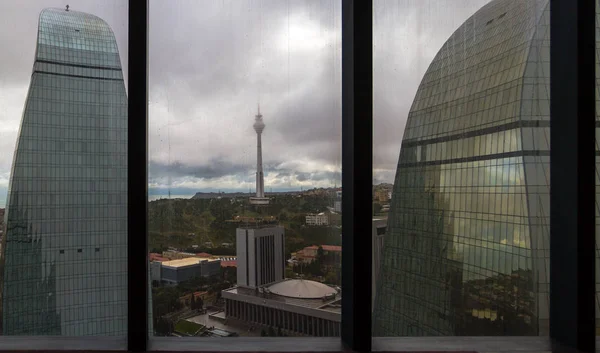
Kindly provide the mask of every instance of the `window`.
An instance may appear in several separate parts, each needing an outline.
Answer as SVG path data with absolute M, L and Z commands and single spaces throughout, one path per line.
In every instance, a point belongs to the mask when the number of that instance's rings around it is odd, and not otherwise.
M 374 211 L 385 215 L 389 224 L 382 247 L 373 249 L 381 262 L 376 265 L 373 336 L 544 336 L 549 334 L 550 306 L 550 92 L 550 1 L 472 1 L 466 6 L 447 8 L 443 1 L 399 2 L 374 1 L 374 170 L 375 190 L 392 189 L 390 206 L 382 207 L 376 190 L 374 197 Z M 418 266 L 407 266 L 387 260 L 393 257 L 405 258 Z M 517 110 L 510 114 L 505 107 L 508 101 L 517 103 Z M 400 151 L 399 162 L 395 162 L 396 155 L 388 154 L 389 150 Z M 499 76 L 502 68 L 512 71 L 513 75 Z M 469 103 L 475 99 L 480 101 L 477 111 Z M 456 82 L 467 88 L 468 95 L 458 89 Z M 505 19 L 490 27 L 495 18 Z M 427 152 L 435 148 L 434 158 Z
M 227 1 L 203 3 L 212 17 L 188 27 L 180 18 L 203 18 L 194 12 L 195 2 L 164 2 L 160 13 L 148 16 L 148 2 L 104 3 L 100 6 L 76 2 L 38 17 L 40 4 L 0 3 L 3 50 L 0 54 L 0 147 L 8 142 L 8 156 L 0 157 L 0 187 L 5 189 L 1 247 L 2 330 L 13 334 L 0 337 L 1 350 L 61 350 L 82 345 L 91 350 L 179 350 L 212 351 L 238 349 L 243 343 L 248 351 L 316 350 L 321 351 L 351 349 L 362 351 L 443 350 L 507 350 L 528 348 L 549 351 L 551 340 L 588 352 L 594 351 L 594 314 L 599 310 L 594 295 L 594 231 L 592 125 L 595 15 L 590 1 L 533 1 L 494 0 L 482 7 L 546 7 L 552 2 L 552 11 L 508 28 L 515 37 L 536 27 L 515 49 L 509 40 L 495 42 L 515 19 L 508 8 L 486 18 L 453 15 L 478 4 L 476 0 L 460 2 L 434 1 L 414 16 L 421 27 L 412 33 L 401 19 L 406 10 L 424 6 L 419 2 L 340 2 L 254 1 L 246 3 Z M 210 55 L 225 43 L 236 53 L 275 47 L 279 42 L 261 41 L 261 47 L 251 46 L 254 36 L 267 38 L 294 16 L 296 6 L 309 13 L 307 24 L 318 23 L 318 40 L 329 35 L 328 28 L 339 28 L 338 41 L 329 47 L 321 41 L 302 42 L 302 49 L 319 44 L 321 52 L 306 59 L 289 77 L 305 72 L 288 87 L 306 87 L 320 74 L 334 72 L 329 82 L 308 90 L 312 95 L 341 81 L 337 90 L 326 90 L 335 97 L 341 87 L 341 129 L 343 175 L 342 297 L 339 305 L 326 296 L 313 302 L 342 312 L 340 330 L 327 338 L 291 337 L 281 340 L 264 337 L 222 340 L 201 337 L 184 339 L 153 336 L 152 278 L 160 261 L 149 261 L 151 219 L 148 176 L 154 179 L 153 118 L 160 111 L 161 91 L 174 103 L 199 86 L 185 84 L 199 73 L 213 74 Z M 277 277 L 279 228 L 273 227 L 263 234 L 235 244 L 245 254 L 254 254 L 260 266 L 246 267 L 246 279 L 260 285 Z M 281 126 L 275 103 L 284 108 L 290 100 L 267 101 L 288 92 L 285 86 L 260 92 L 261 113 L 248 110 L 250 115 L 263 115 L 263 151 L 264 197 L 269 191 L 268 141 Z M 502 337 L 459 339 L 451 337 L 376 337 L 383 327 L 388 335 L 426 336 L 436 331 L 464 333 L 469 322 L 450 318 L 467 306 L 472 323 L 498 321 L 498 311 L 508 312 Z M 170 53 L 171 63 L 188 63 L 185 77 L 156 92 L 161 74 L 168 79 L 184 66 L 162 65 L 158 77 L 151 59 L 159 46 L 198 40 L 208 45 Z M 543 293 L 535 298 L 537 308 L 547 308 L 552 324 L 547 335 L 516 339 L 503 334 L 528 333 L 523 293 Z M 186 166 L 176 160 L 211 151 L 209 145 L 183 155 L 174 120 L 169 119 L 166 147 L 171 184 Z M 395 81 L 389 67 L 410 58 L 409 54 L 396 58 L 396 43 L 407 43 L 411 36 L 428 45 L 415 48 L 425 59 L 408 64 L 422 69 Z M 322 317 L 295 311 L 283 322 L 282 334 L 306 327 L 316 334 L 329 327 Z M 47 60 L 20 60 L 28 33 L 37 33 L 38 27 L 48 29 L 33 38 L 47 46 L 29 54 L 47 56 Z M 161 286 L 177 285 L 178 276 L 190 275 L 186 266 L 160 266 Z M 257 300 L 242 307 L 254 318 L 279 316 L 273 307 Z M 308 142 L 318 140 L 323 131 L 340 129 L 324 120 L 307 134 L 301 124 L 296 133 Z M 207 106 L 206 96 L 218 96 L 225 81 L 214 80 L 213 89 L 192 97 L 196 105 Z M 535 258 L 539 282 L 521 283 L 521 269 L 528 267 Z M 236 35 L 235 26 L 252 28 L 240 46 L 219 39 Z M 103 40 L 108 28 L 72 24 L 69 16 L 110 26 L 115 39 Z M 226 114 L 193 116 L 180 125 L 225 120 Z M 285 57 L 280 66 L 263 67 L 258 59 L 254 67 L 268 73 L 287 68 L 284 51 L 268 55 Z M 403 136 L 394 138 L 386 134 L 405 116 Z M 223 143 L 216 129 L 209 129 L 199 140 Z M 201 271 L 214 271 L 212 258 L 198 257 Z M 490 297 L 515 309 L 488 307 L 481 298 Z M 321 168 L 329 169 L 330 149 L 320 148 Z M 148 31 L 162 30 L 173 34 L 156 43 Z M 272 284 L 252 298 L 287 290 Z M 306 142 L 276 140 L 276 153 L 285 153 L 287 144 Z M 305 227 L 325 227 L 318 211 Z M 245 124 L 238 123 L 225 132 L 232 139 Z M 311 26 L 299 26 L 300 38 L 311 37 Z M 229 71 L 250 73 L 246 60 Z M 208 27 L 214 38 L 185 28 Z M 121 70 L 105 64 L 115 58 L 116 44 Z M 517 223 L 522 216 L 510 208 L 527 210 L 528 222 Z M 331 58 L 327 65 L 312 65 L 324 53 Z M 323 102 L 313 99 L 301 109 L 314 110 Z M 396 105 L 407 96 L 410 102 L 399 115 Z M 221 104 L 234 111 L 235 94 Z M 513 274 L 500 284 L 494 276 L 500 272 Z M 224 304 L 226 310 L 241 310 L 232 299 Z M 198 305 L 195 292 L 181 302 Z M 176 321 L 187 334 L 196 326 Z M 495 327 L 484 323 L 478 329 L 487 334 Z M 227 330 L 212 330 L 212 336 L 228 336 Z M 435 31 L 448 27 L 437 44 Z M 386 104 L 397 118 L 386 120 Z M 552 128 L 541 125 L 551 112 Z M 102 101 L 101 87 L 113 88 Z M 528 239 L 539 253 L 528 254 Z M 103 81 L 92 87 L 83 83 L 90 79 Z M 95 231 L 109 235 L 96 243 Z M 377 32 L 386 23 L 396 31 Z M 285 236 L 300 230 L 284 226 Z M 172 105 L 166 111 L 172 114 L 183 105 Z M 251 151 L 246 158 L 252 166 L 256 157 Z M 191 60 L 184 54 L 204 50 Z M 456 31 L 464 20 L 473 26 Z M 232 56 L 221 50 L 224 65 Z M 382 299 L 382 292 L 403 294 Z M 387 90 L 402 93 L 389 100 Z M 321 243 L 321 259 L 330 250 Z M 173 213 L 185 210 L 171 202 Z M 552 30 L 551 50 L 545 36 Z M 121 242 L 107 241 L 122 233 Z M 504 87 L 515 79 L 523 84 Z M 45 337 L 26 336 L 40 331 Z M 221 255 L 221 263 L 234 260 Z M 171 27 L 160 23 L 171 18 Z M 222 25 L 229 30 L 213 31 Z M 542 47 L 528 46 L 531 40 Z
M 300 336 L 333 337 L 340 335 L 341 309 L 342 214 L 341 159 L 341 2 L 337 0 L 314 3 L 270 1 L 265 2 L 163 1 L 150 1 L 149 40 L 149 186 L 148 225 L 153 335 L 166 337 L 287 337 Z

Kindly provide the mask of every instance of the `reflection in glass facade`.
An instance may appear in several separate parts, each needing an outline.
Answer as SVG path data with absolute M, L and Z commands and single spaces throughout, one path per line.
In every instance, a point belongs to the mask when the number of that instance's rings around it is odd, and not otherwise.
M 549 1 L 494 0 L 482 8 L 453 33 L 435 57 L 418 88 L 406 125 L 397 169 L 374 311 L 374 336 L 472 335 L 547 335 L 549 314 L 549 184 L 550 54 Z
M 45 8 L 40 14 L 35 61 L 14 157 L 6 210 L 6 229 L 1 256 L 2 331 L 3 335 L 125 335 L 127 316 L 127 229 L 126 220 L 127 188 L 127 100 L 118 50 L 113 32 L 103 20 L 95 16 L 79 12 Z

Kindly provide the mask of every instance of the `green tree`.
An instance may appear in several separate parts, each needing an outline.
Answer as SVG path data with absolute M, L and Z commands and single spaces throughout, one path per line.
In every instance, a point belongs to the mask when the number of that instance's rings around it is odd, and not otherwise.
M 276 334 L 272 326 L 269 326 L 268 332 L 268 336 L 272 337 L 276 336 Z
M 325 283 L 330 284 L 338 284 L 338 277 L 335 271 L 330 271 L 326 273 L 325 278 Z
M 261 337 L 265 337 L 267 336 L 267 332 L 263 329 L 261 329 Z
M 283 335 L 281 327 L 278 327 L 277 336 L 282 337 Z

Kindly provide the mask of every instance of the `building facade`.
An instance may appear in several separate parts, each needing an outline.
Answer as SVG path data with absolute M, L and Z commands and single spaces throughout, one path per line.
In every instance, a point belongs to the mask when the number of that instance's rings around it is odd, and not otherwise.
M 237 276 L 238 286 L 256 288 L 264 286 L 284 279 L 285 273 L 285 232 L 283 227 L 271 225 L 267 226 L 257 226 L 253 227 L 241 228 L 236 228 Z
M 40 13 L 35 59 L 12 166 L 6 211 L 6 233 L 2 240 L 0 267 L 2 335 L 59 335 L 72 336 L 95 335 L 127 335 L 127 99 L 117 44 L 111 28 L 102 19 L 86 13 L 56 9 L 45 9 Z
M 470 335 L 549 335 L 549 232 L 550 200 L 549 196 L 550 90 L 550 6 L 548 0 L 528 1 L 494 0 L 483 7 L 454 32 L 439 51 L 422 79 L 409 114 L 402 144 L 391 204 L 374 312 L 374 336 Z
M 305 280 L 295 280 L 287 279 L 260 289 L 245 288 L 240 286 L 222 291 L 222 295 L 225 300 L 225 319 L 247 323 L 267 328 L 281 329 L 287 333 L 295 335 L 324 337 L 340 335 L 341 311 L 341 293 L 337 290 L 322 283 Z
M 306 225 L 311 226 L 325 226 L 329 225 L 329 215 L 323 212 L 316 214 L 307 214 L 305 217 L 305 221 Z
M 387 218 L 373 218 L 372 221 L 372 305 L 372 310 L 374 309 L 374 305 L 375 301 L 377 287 L 376 286 L 379 275 L 380 274 L 381 258 L 383 251 L 385 236 L 387 229 Z
M 217 275 L 220 273 L 221 261 L 217 259 L 212 259 L 193 257 L 162 262 L 155 261 L 151 263 L 151 273 L 155 276 L 151 279 L 155 280 L 157 269 L 160 268 L 160 277 L 159 281 L 164 284 L 171 285 L 176 285 L 194 278 L 203 277 L 209 277 Z

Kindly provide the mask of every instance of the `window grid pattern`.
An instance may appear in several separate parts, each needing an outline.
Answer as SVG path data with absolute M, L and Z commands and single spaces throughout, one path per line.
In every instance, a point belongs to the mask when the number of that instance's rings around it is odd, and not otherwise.
M 127 98 L 115 39 L 108 25 L 97 17 L 79 12 L 45 8 L 40 15 L 35 63 L 14 156 L 6 210 L 6 230 L 2 245 L 1 271 L 2 281 L 2 335 L 53 335 L 76 336 L 99 335 L 127 335 Z
M 550 66 L 549 0 L 527 1 L 495 0 L 485 6 L 469 19 L 448 39 L 431 64 L 417 92 L 408 118 L 398 165 L 374 308 L 374 336 L 473 335 L 547 335 L 549 312 L 549 228 Z

